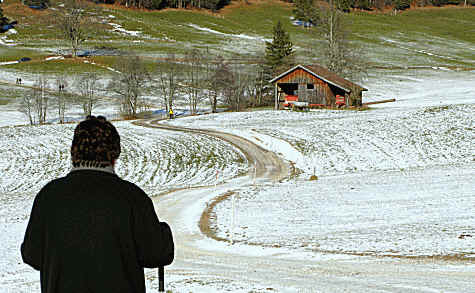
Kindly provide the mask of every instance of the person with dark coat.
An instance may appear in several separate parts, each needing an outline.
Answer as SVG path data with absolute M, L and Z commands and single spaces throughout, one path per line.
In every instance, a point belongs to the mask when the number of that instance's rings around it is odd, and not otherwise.
M 40 271 L 41 293 L 77 292 L 100 293 L 108 292 L 121 293 L 145 293 L 144 268 L 153 268 L 170 264 L 174 258 L 174 244 L 171 230 L 168 224 L 158 220 L 152 201 L 143 190 L 134 184 L 118 177 L 114 171 L 114 165 L 121 151 L 119 134 L 113 125 L 103 117 L 90 116 L 76 127 L 71 148 L 72 170 L 64 177 L 53 180 L 44 186 L 35 197 L 29 221 L 21 248 L 21 254 L 24 262 Z

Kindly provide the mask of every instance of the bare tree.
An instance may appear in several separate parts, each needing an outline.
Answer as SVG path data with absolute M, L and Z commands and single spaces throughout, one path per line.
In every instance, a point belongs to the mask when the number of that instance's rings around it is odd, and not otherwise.
M 218 99 L 221 95 L 225 101 L 228 100 L 226 97 L 228 93 L 227 88 L 231 86 L 233 81 L 233 74 L 229 66 L 224 59 L 220 59 L 220 61 L 216 64 L 216 68 L 211 78 L 210 90 L 212 94 L 211 98 L 210 96 L 212 109 L 216 110 Z
M 67 82 L 64 76 L 57 76 L 56 79 L 56 83 L 57 93 L 55 101 L 55 105 L 58 112 L 58 119 L 61 125 L 62 124 L 64 123 L 65 115 L 66 108 L 68 103 L 68 96 L 65 91 L 65 87 L 67 86 Z
M 262 66 L 258 65 L 256 68 L 256 76 L 254 81 L 252 84 L 253 88 L 252 90 L 253 94 L 253 98 L 251 104 L 253 107 L 260 106 L 267 104 L 268 104 L 265 98 L 271 95 L 268 95 L 270 85 L 267 79 L 266 78 L 265 70 Z
M 224 60 L 221 56 L 217 56 L 215 60 L 213 60 L 213 57 L 207 53 L 204 57 L 203 61 L 205 65 L 205 72 L 204 77 L 205 75 L 204 85 L 206 89 L 206 94 L 208 97 L 209 102 L 212 113 L 217 113 L 217 108 L 218 98 L 220 90 L 219 75 L 219 69 L 224 65 Z
M 18 110 L 25 115 L 30 124 L 30 125 L 34 125 L 37 122 L 34 118 L 34 103 L 36 99 L 35 97 L 36 91 L 33 89 L 24 94 L 20 103 Z
M 155 77 L 156 84 L 155 88 L 157 88 L 159 92 L 162 99 L 163 105 L 167 112 L 171 109 L 173 109 L 173 105 L 176 98 L 179 93 L 180 87 L 180 83 L 182 74 L 180 68 L 180 64 L 176 63 L 176 58 L 174 54 L 169 54 L 165 63 L 160 63 L 157 65 L 156 78 Z
M 116 77 L 112 79 L 107 88 L 120 97 L 120 112 L 130 118 L 136 118 L 138 109 L 140 109 L 142 101 L 140 98 L 147 89 L 147 84 L 150 80 L 150 76 L 142 60 L 137 56 L 122 56 L 116 65 L 118 72 Z
M 66 0 L 63 7 L 57 7 L 55 20 L 63 36 L 70 44 L 72 51 L 72 56 L 76 58 L 79 47 L 87 38 L 87 31 L 91 29 L 90 24 L 91 24 L 90 17 L 87 13 L 87 5 L 85 0 Z
M 251 76 L 245 72 L 246 66 L 243 64 L 235 64 L 233 71 L 234 73 L 233 78 L 234 76 L 233 88 L 232 86 L 233 91 L 232 100 L 230 101 L 232 106 L 233 106 L 233 110 L 237 111 L 241 111 L 245 107 L 247 106 L 249 96 L 247 95 L 249 92 L 249 87 L 251 83 Z
M 31 90 L 24 95 L 20 104 L 19 109 L 20 112 L 24 113 L 28 120 L 31 125 L 36 124 L 42 124 L 46 122 L 46 116 L 48 109 L 49 96 L 47 92 L 48 80 L 42 76 L 39 76 L 36 81 Z
M 92 115 L 93 108 L 97 106 L 100 98 L 97 94 L 101 89 L 103 85 L 99 82 L 99 78 L 97 73 L 87 73 L 80 76 L 76 79 L 76 85 L 79 91 L 80 95 L 78 101 L 82 108 L 85 116 Z
M 185 57 L 186 63 L 188 66 L 185 72 L 186 80 L 185 93 L 186 91 L 186 99 L 189 105 L 191 114 L 197 113 L 197 108 L 200 102 L 204 99 L 203 90 L 205 81 L 202 77 L 202 59 L 203 57 L 200 51 L 194 49 L 188 52 Z
M 240 64 L 236 64 L 232 67 L 228 65 L 224 65 L 219 71 L 220 77 L 219 82 L 222 94 L 224 98 L 224 102 L 230 106 L 233 111 L 240 111 L 246 105 L 248 101 L 248 97 L 246 95 L 246 91 L 250 83 L 251 78 L 250 75 L 245 73 L 244 69 L 245 69 L 244 65 Z
M 339 74 L 347 78 L 360 78 L 365 74 L 366 70 L 363 51 L 354 43 L 350 43 L 348 36 L 350 35 L 349 25 L 344 17 L 344 13 L 338 9 L 339 1 L 343 0 L 330 0 L 329 7 L 322 6 L 318 11 L 320 11 L 320 26 L 319 30 L 324 32 L 324 39 L 326 44 L 323 51 L 326 58 L 326 67 L 330 70 Z
M 36 91 L 38 91 L 34 94 L 35 100 L 34 107 L 35 109 L 37 120 L 39 124 L 42 124 L 46 122 L 46 117 L 48 109 L 49 97 L 48 92 L 47 94 L 48 81 L 45 77 L 41 76 L 39 76 L 36 81 L 34 85 Z

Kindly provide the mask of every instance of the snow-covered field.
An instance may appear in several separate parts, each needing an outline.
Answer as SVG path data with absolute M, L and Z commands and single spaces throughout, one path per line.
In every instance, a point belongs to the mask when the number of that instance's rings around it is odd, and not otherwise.
M 475 183 L 473 166 L 468 166 L 424 168 L 405 171 L 360 172 L 334 176 L 324 176 L 315 182 L 298 180 L 253 188 L 243 188 L 236 196 L 236 215 L 234 221 L 234 242 L 245 243 L 270 247 L 282 247 L 304 252 L 389 256 L 430 256 L 443 257 L 448 256 L 462 259 L 475 258 L 475 231 L 473 209 L 475 200 L 474 189 Z M 215 212 L 217 219 L 214 228 L 218 231 L 217 236 L 230 240 L 233 227 L 231 199 L 218 204 Z M 458 237 L 469 234 L 474 237 Z
M 341 254 L 401 257 L 434 257 L 442 260 L 447 259 L 456 264 L 453 270 L 466 269 L 473 270 L 475 253 L 475 142 L 475 72 L 434 70 L 421 72 L 395 72 L 385 80 L 371 75 L 364 85 L 370 89 L 367 100 L 397 97 L 397 103 L 376 105 L 370 110 L 361 112 L 320 110 L 309 112 L 266 111 L 207 115 L 176 119 L 172 123 L 188 127 L 215 129 L 243 136 L 293 163 L 300 173 L 281 182 L 257 182 L 256 186 L 241 186 L 236 194 L 235 216 L 233 220 L 231 198 L 218 203 L 214 210 L 216 218 L 211 227 L 218 237 L 235 240 L 246 254 L 246 244 L 281 249 L 288 256 L 310 254 L 339 258 Z M 74 125 L 48 125 L 37 127 L 0 127 L 0 249 L 0 292 L 39 292 L 39 274 L 21 262 L 19 250 L 34 194 L 48 181 L 69 171 L 69 151 Z M 218 170 L 218 180 L 223 181 L 248 171 L 247 161 L 237 149 L 210 137 L 181 134 L 136 126 L 127 122 L 116 122 L 123 141 L 123 150 L 117 170 L 120 176 L 136 183 L 152 195 L 175 188 L 214 184 Z M 187 278 L 181 283 L 184 291 L 215 292 L 232 291 L 242 284 L 222 284 L 221 289 L 208 291 L 206 285 L 186 284 Z M 2 125 L 18 122 L 20 117 L 3 112 L 1 118 L 12 119 Z M 212 244 L 213 249 L 233 250 L 233 246 Z M 316 181 L 307 180 L 313 173 L 320 178 Z M 181 275 L 175 275 L 170 280 L 179 280 Z M 463 288 L 453 292 L 469 292 Z
M 70 156 L 69 152 L 75 124 L 67 125 L 49 125 L 37 127 L 0 127 L 0 134 L 0 216 L 0 235 L 1 240 L 0 259 L 0 293 L 5 288 L 11 292 L 39 292 L 39 275 L 21 261 L 19 246 L 22 241 L 32 202 L 34 196 L 45 183 L 54 178 L 66 175 L 70 168 Z M 237 176 L 247 171 L 246 159 L 239 151 L 213 138 L 205 136 L 195 136 L 135 126 L 129 122 L 115 122 L 122 139 L 122 153 L 116 169 L 118 175 L 139 185 L 151 196 L 173 189 L 215 184 L 217 178 L 218 182 Z
M 475 218 L 472 209 L 475 204 L 475 73 L 451 72 L 452 78 L 435 81 L 435 75 L 415 78 L 408 76 L 400 78 L 400 91 L 407 90 L 400 101 L 390 104 L 381 104 L 371 110 L 359 112 L 318 110 L 304 113 L 275 111 L 234 113 L 185 118 L 170 122 L 177 125 L 213 129 L 235 133 L 251 140 L 291 161 L 303 173 L 282 183 L 241 189 L 236 197 L 236 217 L 232 218 L 230 198 L 215 207 L 216 222 L 214 227 L 217 237 L 234 240 L 244 243 L 309 251 L 372 255 L 411 256 L 452 256 L 456 258 L 475 258 Z M 307 181 L 313 173 L 319 177 L 319 181 Z
M 171 189 L 197 185 L 215 184 L 216 170 L 219 170 L 220 179 L 234 177 L 247 170 L 245 158 L 238 152 L 215 139 L 204 136 L 196 136 L 152 129 L 133 125 L 128 122 L 115 122 L 122 139 L 122 152 L 117 167 L 117 174 L 127 180 L 134 181 L 152 195 Z M 37 191 L 47 182 L 57 177 L 66 175 L 70 168 L 70 157 L 69 150 L 75 124 L 66 125 L 51 125 L 38 127 L 12 127 L 0 128 L 0 165 L 2 176 L 0 180 L 3 192 L 8 194 L 19 192 Z
M 172 122 L 184 126 L 199 126 L 205 128 L 227 130 L 250 139 L 294 162 L 305 174 L 332 175 L 358 171 L 401 170 L 412 168 L 473 162 L 474 144 L 473 116 L 475 112 L 475 104 L 423 108 L 413 111 L 372 110 L 363 112 L 318 110 L 304 113 L 267 111 L 260 112 L 230 113 L 197 117 L 188 117 Z

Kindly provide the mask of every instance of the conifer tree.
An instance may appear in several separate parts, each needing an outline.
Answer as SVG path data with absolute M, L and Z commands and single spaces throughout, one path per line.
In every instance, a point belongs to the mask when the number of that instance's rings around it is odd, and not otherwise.
M 293 12 L 295 19 L 313 23 L 315 25 L 318 21 L 318 12 L 313 2 L 315 0 L 295 0 L 294 3 L 295 3 L 295 7 L 293 11 Z
M 8 19 L 6 17 L 5 18 L 3 14 L 3 10 L 0 6 L 0 26 L 2 26 L 8 23 Z
M 293 49 L 293 44 L 290 40 L 290 36 L 284 29 L 280 21 L 279 20 L 273 29 L 273 38 L 272 42 L 266 42 L 266 51 L 265 60 L 266 66 L 270 69 L 269 73 L 273 75 L 283 67 L 291 65 L 292 61 Z
M 346 13 L 350 12 L 351 7 L 354 6 L 356 7 L 358 2 L 359 1 L 365 1 L 367 2 L 368 0 L 340 0 L 336 2 L 337 6 L 337 9 L 341 11 Z
M 284 29 L 280 21 L 279 20 L 273 29 L 273 38 L 272 42 L 266 42 L 265 54 L 262 58 L 264 62 L 259 66 L 255 82 L 256 88 L 256 95 L 258 95 L 259 105 L 272 104 L 273 98 L 273 89 L 271 85 L 268 81 L 272 79 L 277 74 L 283 71 L 293 64 L 293 45 L 288 34 Z
M 394 2 L 395 8 L 395 9 L 400 10 L 404 10 L 410 8 L 410 5 L 411 1 L 409 0 L 397 0 Z
M 32 6 L 41 8 L 45 8 L 49 7 L 50 3 L 50 1 L 48 0 L 23 0 L 23 4 L 28 6 Z

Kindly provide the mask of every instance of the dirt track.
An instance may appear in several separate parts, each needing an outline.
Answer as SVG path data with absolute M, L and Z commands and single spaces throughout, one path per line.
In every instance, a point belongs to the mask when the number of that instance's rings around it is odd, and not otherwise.
M 436 260 L 418 260 L 381 258 L 345 255 L 325 254 L 304 255 L 288 257 L 289 253 L 280 248 L 270 249 L 241 245 L 231 245 L 225 242 L 210 239 L 201 232 L 198 222 L 207 205 L 219 196 L 243 186 L 252 184 L 253 176 L 246 176 L 228 181 L 215 189 L 214 186 L 191 189 L 179 190 L 154 199 L 155 206 L 160 218 L 170 223 L 173 230 L 176 246 L 176 258 L 173 264 L 166 268 L 167 289 L 177 292 L 274 292 L 436 292 L 475 292 L 473 284 L 474 276 L 473 270 L 464 271 L 451 269 L 447 262 Z M 275 181 L 287 176 L 289 172 L 289 166 L 274 154 L 259 147 L 251 142 L 239 137 L 225 133 L 195 129 L 187 129 L 165 125 L 158 125 L 156 119 L 136 124 L 174 131 L 183 131 L 220 138 L 241 149 L 251 164 L 255 164 L 259 180 Z M 148 273 L 146 278 L 155 279 L 154 273 Z

